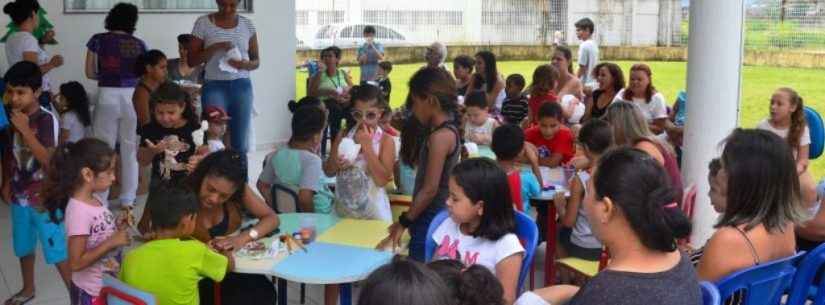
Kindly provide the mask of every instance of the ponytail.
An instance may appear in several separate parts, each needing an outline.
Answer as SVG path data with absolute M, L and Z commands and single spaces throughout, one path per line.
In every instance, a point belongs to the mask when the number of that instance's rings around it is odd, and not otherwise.
M 57 147 L 50 160 L 49 166 L 45 169 L 47 174 L 44 190 L 44 205 L 49 214 L 51 221 L 58 223 L 62 220 L 60 216 L 64 212 L 70 197 L 83 183 L 81 175 L 82 169 L 89 168 L 96 174 L 111 168 L 111 163 L 115 156 L 114 152 L 107 143 L 95 138 L 86 138 L 74 143 L 70 142 Z
M 801 138 L 807 124 L 804 111 L 804 102 L 802 97 L 793 88 L 784 87 L 777 90 L 787 93 L 790 99 L 790 104 L 796 107 L 796 109 L 791 115 L 791 123 L 786 140 L 790 147 L 797 151 L 801 143 Z

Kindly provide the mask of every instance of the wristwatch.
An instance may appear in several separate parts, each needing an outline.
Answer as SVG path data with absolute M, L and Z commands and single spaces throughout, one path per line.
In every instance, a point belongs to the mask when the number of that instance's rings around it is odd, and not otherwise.
M 250 229 L 248 233 L 249 237 L 253 240 L 257 240 L 259 236 L 259 232 L 258 231 L 254 229 Z
M 407 228 L 411 226 L 413 222 L 412 220 L 411 220 L 407 217 L 408 213 L 406 212 L 404 212 L 399 215 L 398 220 L 399 223 L 402 227 Z

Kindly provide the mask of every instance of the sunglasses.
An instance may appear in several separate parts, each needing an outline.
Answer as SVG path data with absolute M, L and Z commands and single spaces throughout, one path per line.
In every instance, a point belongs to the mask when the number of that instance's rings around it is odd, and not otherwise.
M 356 119 L 357 120 L 364 120 L 362 119 L 370 120 L 374 120 L 378 118 L 382 114 L 378 111 L 368 111 L 365 113 L 361 111 L 357 110 L 352 110 L 351 113 L 352 117 Z

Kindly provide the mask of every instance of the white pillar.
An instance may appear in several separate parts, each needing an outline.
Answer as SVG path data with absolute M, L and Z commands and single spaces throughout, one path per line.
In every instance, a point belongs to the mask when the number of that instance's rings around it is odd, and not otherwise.
M 694 227 L 691 240 L 697 246 L 704 244 L 714 231 L 713 227 L 718 217 L 709 202 L 708 196 L 707 167 L 709 160 L 720 155 L 719 144 L 737 125 L 741 83 L 744 33 L 744 0 L 695 0 L 690 2 L 690 29 L 688 65 L 688 88 L 687 117 L 684 139 L 685 154 L 683 161 L 683 171 L 685 186 L 694 183 L 698 186 L 698 193 L 693 220 Z
M 463 26 L 464 36 L 464 42 L 471 44 L 484 44 L 487 42 L 481 40 L 483 39 L 482 32 L 482 15 L 483 5 L 482 1 L 474 0 L 467 0 L 465 3 Z M 431 42 L 427 42 L 429 45 Z

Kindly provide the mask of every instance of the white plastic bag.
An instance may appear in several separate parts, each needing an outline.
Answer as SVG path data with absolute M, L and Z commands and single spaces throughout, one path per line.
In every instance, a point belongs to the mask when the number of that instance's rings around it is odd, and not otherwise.
M 350 163 L 354 163 L 357 158 L 361 148 L 361 144 L 356 144 L 351 138 L 345 138 L 341 140 L 338 148 L 338 152 L 339 158 L 343 159 Z
M 562 106 L 562 109 L 567 110 L 574 101 L 576 104 L 573 112 L 568 120 L 569 123 L 574 124 L 578 124 L 583 116 L 585 112 L 585 105 L 581 101 L 577 101 L 573 95 L 566 95 L 562 96 L 560 105 Z

